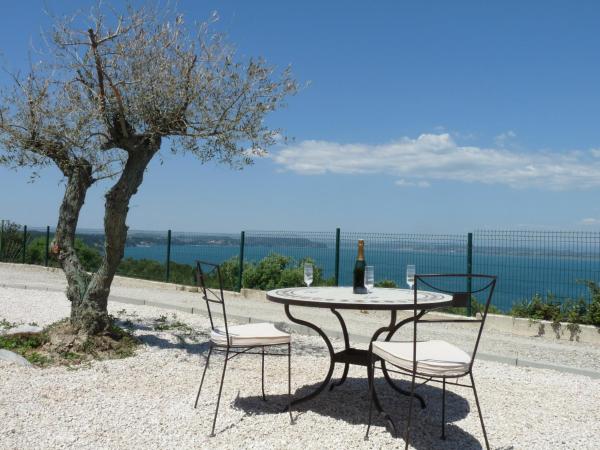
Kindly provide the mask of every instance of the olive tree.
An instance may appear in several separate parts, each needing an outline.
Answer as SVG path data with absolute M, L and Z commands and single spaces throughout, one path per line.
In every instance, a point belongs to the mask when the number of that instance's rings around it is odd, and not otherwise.
M 127 232 L 126 223 L 130 200 L 139 189 L 149 163 L 166 147 L 170 152 L 194 155 L 201 162 L 216 161 L 240 168 L 262 155 L 277 139 L 279 131 L 268 127 L 263 121 L 268 113 L 282 106 L 285 97 L 296 92 L 297 86 L 288 68 L 277 74 L 261 59 L 236 60 L 236 53 L 220 34 L 213 32 L 213 20 L 188 26 L 180 13 L 160 11 L 157 7 L 127 8 L 121 14 L 100 5 L 88 14 L 55 19 L 53 27 L 46 35 L 43 54 L 24 75 L 16 74 L 0 94 L 0 162 L 13 168 L 30 167 L 37 173 L 37 168 L 55 164 L 64 177 L 64 195 L 60 206 L 54 248 L 68 281 L 67 296 L 71 303 L 71 324 L 75 332 L 90 335 L 104 331 L 108 328 L 107 300 L 115 272 L 123 256 Z M 105 193 L 104 229 L 105 241 L 102 263 L 95 273 L 87 274 L 75 251 L 75 234 L 80 213 L 89 188 L 100 180 L 108 180 L 111 185 Z

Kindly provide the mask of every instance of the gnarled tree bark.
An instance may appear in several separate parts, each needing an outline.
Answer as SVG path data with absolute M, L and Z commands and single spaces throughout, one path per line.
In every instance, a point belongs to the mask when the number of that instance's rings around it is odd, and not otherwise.
M 85 272 L 81 264 L 75 265 L 72 261 L 78 261 L 76 257 L 63 261 L 63 268 L 68 267 L 73 276 L 67 277 L 69 284 L 68 295 L 72 302 L 71 315 L 71 324 L 78 332 L 88 334 L 96 334 L 107 329 L 110 324 L 107 308 L 107 303 L 113 279 L 124 252 L 128 228 L 126 222 L 130 200 L 142 183 L 145 170 L 152 158 L 160 148 L 160 139 L 149 139 L 141 136 L 131 150 L 123 171 L 118 180 L 105 196 L 105 215 L 104 219 L 105 241 L 103 261 L 97 272 L 90 276 Z M 74 227 L 71 241 L 74 242 Z
M 92 167 L 85 159 L 79 159 L 73 164 L 63 166 L 63 172 L 67 178 L 67 182 L 62 202 L 60 207 L 59 218 L 56 230 L 55 241 L 58 252 L 58 257 L 66 277 L 68 285 L 67 292 L 67 297 L 72 303 L 72 313 L 80 309 L 88 287 L 90 277 L 84 269 L 75 251 L 75 236 L 79 215 L 85 201 L 87 191 L 94 181 L 92 177 Z

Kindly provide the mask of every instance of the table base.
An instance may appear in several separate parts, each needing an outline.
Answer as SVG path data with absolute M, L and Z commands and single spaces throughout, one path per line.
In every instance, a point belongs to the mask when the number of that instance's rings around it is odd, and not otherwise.
M 327 375 L 321 384 L 312 392 L 302 397 L 292 400 L 292 407 L 313 398 L 320 394 L 329 384 L 333 375 L 334 368 L 336 363 L 341 363 L 345 365 L 342 377 L 337 381 L 331 383 L 330 390 L 343 384 L 346 380 L 350 364 L 367 367 L 367 371 L 369 386 L 373 379 L 373 374 L 369 372 L 369 351 L 350 347 L 349 342 L 349 338 L 345 322 L 337 310 L 332 308 L 331 311 L 339 320 L 344 339 L 345 349 L 335 353 L 330 340 L 324 332 L 317 326 L 309 322 L 294 317 L 290 312 L 288 303 L 285 307 L 286 316 L 293 322 L 307 327 L 312 329 L 318 333 L 324 341 L 327 346 L 330 356 L 330 364 Z M 396 324 L 396 311 L 392 310 L 391 315 L 390 326 L 378 329 L 374 334 L 371 341 L 376 340 L 383 331 L 389 331 L 385 341 L 389 341 L 399 328 L 407 323 L 418 320 L 425 314 L 425 310 L 421 311 L 417 316 L 408 318 Z M 387 382 L 395 390 L 403 395 L 410 396 L 410 392 L 399 387 L 390 376 L 383 361 L 381 368 Z M 383 410 L 374 389 L 374 405 L 381 414 Z M 424 400 L 420 395 L 414 393 L 415 398 L 420 402 L 422 408 L 426 407 Z

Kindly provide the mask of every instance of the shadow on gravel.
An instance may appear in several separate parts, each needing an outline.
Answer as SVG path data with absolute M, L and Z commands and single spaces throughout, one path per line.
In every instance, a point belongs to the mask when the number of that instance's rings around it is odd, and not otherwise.
M 475 437 L 452 423 L 462 419 L 470 413 L 469 401 L 448 389 L 446 395 L 446 440 L 441 440 L 441 388 L 426 385 L 417 390 L 424 398 L 428 407 L 421 409 L 416 399 L 413 409 L 411 445 L 418 449 L 444 448 L 479 449 L 483 446 Z M 355 425 L 363 425 L 365 433 L 368 420 L 368 407 L 369 403 L 367 382 L 366 378 L 348 378 L 344 384 L 330 391 L 328 388 L 318 396 L 293 408 L 294 418 L 301 421 L 303 413 L 310 411 Z M 375 387 L 384 409 L 394 420 L 399 435 L 403 436 L 406 424 L 409 399 L 397 393 L 382 379 L 377 379 Z M 286 395 L 269 395 L 267 383 L 266 390 L 268 402 L 264 402 L 260 395 L 236 398 L 233 406 L 251 415 L 268 414 L 281 414 L 287 404 L 288 399 Z M 386 432 L 376 427 L 386 427 L 385 419 L 379 417 L 374 408 L 371 434 Z M 295 399 L 301 397 L 315 390 L 321 383 L 317 383 L 299 388 L 293 395 Z M 406 389 L 410 390 L 410 381 L 396 380 L 397 384 Z M 403 445 L 402 438 L 398 438 L 398 445 Z
M 192 343 L 185 341 L 175 342 L 165 339 L 153 334 L 143 334 L 135 336 L 142 341 L 146 345 L 163 349 L 181 349 L 192 355 L 198 355 L 207 353 L 209 346 L 209 341 L 199 342 L 192 342 Z
M 159 325 L 164 325 L 164 329 L 157 329 L 157 321 L 143 321 L 136 318 L 129 319 L 121 318 L 117 320 L 116 324 L 121 327 L 135 333 L 135 335 L 143 344 L 161 349 L 177 349 L 184 350 L 188 353 L 194 355 L 207 354 L 210 342 L 205 339 L 209 336 L 204 330 L 198 331 L 191 328 L 182 329 L 175 327 L 171 327 L 168 322 L 164 324 L 160 323 Z M 173 339 L 170 339 L 157 335 L 162 332 L 171 335 Z

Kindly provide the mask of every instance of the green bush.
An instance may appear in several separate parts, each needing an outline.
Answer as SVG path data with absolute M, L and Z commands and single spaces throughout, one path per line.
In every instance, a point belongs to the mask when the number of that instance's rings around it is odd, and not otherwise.
M 239 257 L 233 257 L 223 262 L 220 266 L 220 271 L 222 279 L 224 289 L 233 291 L 237 289 L 238 278 L 239 274 Z M 245 263 L 244 267 L 247 267 L 247 263 Z
M 22 249 L 23 235 L 22 226 L 13 222 L 7 221 L 3 221 L 2 238 L 0 244 L 0 261 L 4 261 L 11 262 L 16 261 L 21 262 L 22 254 Z
M 237 286 L 239 274 L 239 257 L 233 257 L 220 264 L 219 268 L 220 270 L 221 278 L 224 290 L 228 290 L 232 291 L 237 290 Z M 215 273 L 208 274 L 205 281 L 207 286 L 215 288 L 218 287 L 218 281 Z M 249 267 L 246 262 L 243 267 Z M 195 278 L 194 283 L 195 285 Z
M 313 281 L 312 285 L 328 285 L 333 284 L 333 280 L 327 280 L 322 277 L 322 272 L 321 268 L 314 264 L 313 259 L 307 258 L 297 261 L 292 258 L 275 253 L 271 253 L 257 263 L 251 263 L 244 267 L 243 284 L 244 288 L 267 290 L 284 287 L 302 286 L 304 283 L 304 264 L 309 263 L 313 264 Z
M 591 299 L 589 304 L 587 308 L 587 323 L 600 327 L 600 286 L 593 281 L 584 281 L 590 292 Z
M 586 284 L 590 293 L 590 303 L 586 302 L 583 298 L 560 301 L 551 292 L 544 298 L 538 294 L 529 300 L 524 300 L 514 305 L 509 313 L 516 317 L 529 318 L 535 320 L 548 320 L 555 323 L 564 322 L 575 324 L 586 324 L 600 326 L 600 287 L 595 281 L 583 281 L 582 283 Z
M 86 271 L 95 272 L 99 267 L 102 261 L 102 256 L 98 250 L 85 244 L 81 239 L 77 238 L 75 241 L 75 251 L 79 259 Z M 42 265 L 45 263 L 46 245 L 46 241 L 45 237 L 38 237 L 29 244 L 26 249 L 26 262 L 30 264 L 37 264 Z M 54 267 L 59 267 L 60 265 L 56 255 L 50 253 L 48 261 L 49 266 Z
M 544 299 L 538 293 L 529 300 L 525 300 L 514 305 L 511 310 L 510 314 L 516 317 L 523 317 L 540 320 L 560 321 L 561 315 L 561 304 L 551 293 Z
M 126 258 L 121 261 L 117 271 L 119 275 L 136 278 L 140 278 L 158 281 L 165 281 L 165 266 L 157 261 L 146 259 L 141 259 L 137 260 L 132 258 Z

